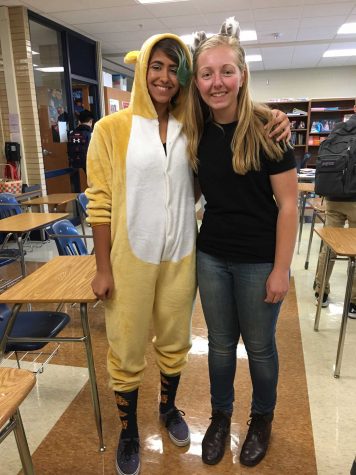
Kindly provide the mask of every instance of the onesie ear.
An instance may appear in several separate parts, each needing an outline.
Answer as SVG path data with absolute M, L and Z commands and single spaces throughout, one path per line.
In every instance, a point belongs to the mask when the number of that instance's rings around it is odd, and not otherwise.
M 124 62 L 127 64 L 136 64 L 140 51 L 131 51 L 127 53 L 124 58 Z
M 239 22 L 233 17 L 228 17 L 224 22 L 221 27 L 220 32 L 221 35 L 236 37 L 239 41 L 240 35 L 240 29 Z

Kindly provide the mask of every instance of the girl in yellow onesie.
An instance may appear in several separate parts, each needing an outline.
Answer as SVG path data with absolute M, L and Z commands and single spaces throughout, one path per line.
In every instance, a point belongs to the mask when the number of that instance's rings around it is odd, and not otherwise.
M 186 140 L 181 131 L 181 121 L 191 66 L 189 50 L 176 35 L 166 34 L 153 36 L 145 42 L 140 52 L 133 52 L 127 55 L 127 62 L 136 62 L 135 78 L 130 107 L 102 119 L 96 124 L 88 153 L 88 221 L 93 227 L 97 272 L 92 285 L 95 294 L 105 301 L 106 328 L 109 342 L 108 369 L 118 405 L 122 428 L 117 455 L 117 469 L 119 474 L 137 474 L 139 470 L 139 443 L 136 413 L 138 391 L 146 364 L 145 352 L 151 321 L 155 332 L 153 343 L 157 361 L 161 374 L 161 393 L 160 414 L 172 441 L 179 446 L 187 445 L 190 440 L 188 427 L 183 418 L 184 414 L 175 407 L 175 398 L 181 371 L 186 362 L 191 343 L 190 321 L 196 290 L 195 261 L 195 247 L 196 231 L 193 177 L 186 154 Z
M 182 417 L 184 413 L 175 407 L 175 398 L 181 371 L 186 362 L 191 343 L 191 314 L 196 291 L 195 254 L 196 227 L 193 176 L 187 157 L 187 143 L 182 131 L 182 115 L 184 110 L 191 67 L 190 52 L 178 36 L 163 33 L 149 38 L 138 52 L 129 53 L 125 60 L 136 65 L 134 85 L 129 108 L 103 118 L 96 124 L 88 152 L 88 221 L 93 227 L 97 272 L 92 284 L 93 289 L 98 298 L 104 300 L 107 334 L 109 342 L 108 369 L 115 394 L 122 426 L 116 460 L 117 471 L 121 475 L 139 474 L 139 441 L 136 412 L 138 391 L 146 364 L 145 351 L 151 321 L 154 328 L 153 344 L 161 376 L 161 390 L 160 415 L 174 444 L 181 446 L 189 444 L 190 438 L 188 426 Z M 280 124 L 274 133 L 278 134 L 290 123 L 283 113 L 275 122 Z

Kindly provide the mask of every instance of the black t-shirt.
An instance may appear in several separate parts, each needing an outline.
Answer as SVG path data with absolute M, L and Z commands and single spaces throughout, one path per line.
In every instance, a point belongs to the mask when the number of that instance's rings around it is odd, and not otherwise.
M 274 198 L 269 175 L 278 174 L 296 167 L 293 150 L 287 149 L 281 161 L 270 161 L 261 151 L 260 158 L 261 167 L 260 171 L 251 171 L 243 175 L 239 175 L 234 172 L 232 164 L 232 153 L 230 145 L 237 122 L 221 125 L 222 129 L 210 121 L 205 127 L 203 135 L 198 148 L 198 157 L 199 161 L 198 176 L 202 192 L 206 200 L 205 211 L 197 243 L 198 249 L 209 254 L 228 258 L 237 262 L 252 263 L 274 262 L 276 239 L 276 225 L 278 209 Z

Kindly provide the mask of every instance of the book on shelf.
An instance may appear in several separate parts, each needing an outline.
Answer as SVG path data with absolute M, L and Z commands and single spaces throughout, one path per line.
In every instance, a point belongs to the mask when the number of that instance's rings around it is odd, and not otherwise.
M 315 112 L 332 111 L 338 111 L 339 109 L 339 107 L 337 106 L 335 107 L 311 107 L 311 112 Z
M 310 133 L 329 133 L 335 126 L 337 121 L 333 119 L 328 119 L 330 120 L 313 121 L 311 126 Z
M 327 138 L 326 136 L 312 135 L 308 137 L 308 145 L 311 146 L 318 146 Z

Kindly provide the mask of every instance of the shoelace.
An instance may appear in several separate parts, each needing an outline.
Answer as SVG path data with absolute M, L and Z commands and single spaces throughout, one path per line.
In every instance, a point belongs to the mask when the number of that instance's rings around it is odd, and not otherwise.
M 133 453 L 138 453 L 139 449 L 139 441 L 133 438 L 129 439 L 124 441 L 122 452 L 125 458 L 125 460 L 129 461 Z
M 182 420 L 182 416 L 185 416 L 185 412 L 176 408 L 174 408 L 167 416 L 166 423 L 166 427 L 167 427 L 171 424 L 179 424 L 181 421 Z
M 248 432 L 253 431 L 257 432 L 258 436 L 259 435 L 264 432 L 263 431 L 265 427 L 265 421 L 263 417 L 264 416 L 257 415 L 253 415 L 247 422 L 247 426 L 248 424 L 249 428 Z

